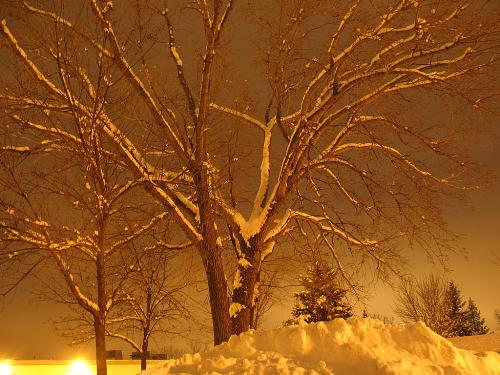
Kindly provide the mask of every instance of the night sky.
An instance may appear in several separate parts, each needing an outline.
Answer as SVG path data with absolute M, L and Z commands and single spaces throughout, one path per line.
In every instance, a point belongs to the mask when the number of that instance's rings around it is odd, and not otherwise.
M 498 110 L 500 104 L 497 97 L 489 100 L 488 107 L 494 109 L 493 113 L 484 113 L 479 119 L 484 126 L 471 146 L 474 159 L 488 168 L 496 177 L 489 186 L 469 194 L 466 202 L 450 201 L 445 213 L 451 229 L 462 235 L 459 244 L 466 250 L 466 255 L 450 254 L 448 265 L 450 271 L 445 276 L 457 283 L 465 301 L 470 297 L 475 301 L 490 330 L 498 330 L 493 314 L 496 308 L 500 309 L 500 179 L 500 114 Z M 55 316 L 66 313 L 63 309 L 47 302 L 34 302 L 33 297 L 30 293 L 31 280 L 7 297 L 0 297 L 0 358 L 15 358 L 20 359 L 71 358 L 80 355 L 93 358 L 93 346 L 69 347 L 66 340 L 60 337 L 55 331 L 51 321 Z M 369 298 L 356 304 L 355 310 L 359 315 L 364 308 L 370 313 L 393 317 L 393 292 L 389 286 L 379 282 L 369 287 Z M 443 273 L 441 266 L 430 264 L 426 256 L 415 249 L 412 253 L 408 253 L 409 266 L 407 272 L 418 277 L 424 276 L 431 272 Z M 280 327 L 285 319 L 289 317 L 292 301 L 290 289 L 290 297 L 275 305 L 266 318 L 265 328 L 273 328 Z M 110 342 L 107 349 L 122 348 L 127 354 L 130 350 L 126 344 Z M 499 69 L 492 71 L 491 79 L 500 80 Z M 455 112 L 452 121 L 461 121 L 461 112 Z M 153 340 L 153 346 L 167 346 L 170 344 Z M 427 116 L 448 116 L 441 114 L 432 114 L 432 108 L 428 108 Z M 210 332 L 206 338 L 210 341 Z

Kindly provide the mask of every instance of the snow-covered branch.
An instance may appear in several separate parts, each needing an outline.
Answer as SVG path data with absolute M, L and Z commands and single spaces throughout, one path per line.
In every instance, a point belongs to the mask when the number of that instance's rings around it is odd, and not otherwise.
M 162 13 L 166 21 L 167 25 L 167 31 L 169 46 L 170 55 L 174 61 L 176 66 L 178 79 L 181 86 L 187 99 L 191 115 L 193 122 L 196 122 L 196 104 L 190 88 L 185 76 L 184 69 L 184 64 L 175 41 L 173 24 L 171 24 L 167 8 Z
M 72 23 L 56 13 L 47 11 L 33 6 L 28 3 L 29 2 L 24 1 L 23 3 L 26 8 L 31 12 L 38 15 L 48 18 L 54 21 L 55 23 L 66 27 L 74 33 L 83 38 L 87 42 L 91 44 L 95 49 L 104 55 L 109 58 L 113 58 L 113 55 L 102 45 L 97 42 L 94 38 L 90 37 L 81 31 L 76 27 Z
M 110 245 L 106 251 L 106 255 L 109 255 L 121 247 L 129 243 L 146 232 L 152 227 L 162 220 L 167 216 L 167 212 L 163 212 L 151 218 L 151 220 L 139 228 L 129 235 L 122 239 Z
M 210 103 L 210 108 L 214 109 L 218 111 L 232 116 L 240 120 L 248 123 L 257 127 L 264 132 L 268 131 L 266 125 L 257 119 L 249 115 L 227 107 L 219 105 L 215 103 Z
M 113 49 L 122 71 L 130 80 L 140 96 L 143 98 L 145 103 L 153 115 L 160 125 L 173 149 L 175 150 L 179 158 L 188 164 L 191 159 L 181 141 L 176 134 L 173 127 L 171 125 L 163 115 L 161 110 L 153 97 L 127 60 L 123 53 L 122 47 L 114 31 L 114 29 L 111 23 L 105 16 L 97 4 L 96 0 L 91 0 L 91 6 L 93 11 L 101 25 L 104 32 L 109 34 L 111 38 Z

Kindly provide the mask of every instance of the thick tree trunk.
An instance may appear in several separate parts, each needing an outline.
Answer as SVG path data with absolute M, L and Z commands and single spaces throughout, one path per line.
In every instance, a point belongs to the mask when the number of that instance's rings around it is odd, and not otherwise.
M 244 307 L 232 318 L 232 328 L 233 334 L 237 335 L 250 329 L 252 321 L 254 309 L 254 294 L 257 277 L 257 272 L 254 266 L 245 268 L 238 267 L 241 276 L 242 286 L 239 288 L 234 290 L 232 302 L 239 304 Z
M 257 246 L 248 247 L 243 243 L 241 243 L 241 248 L 242 252 L 245 257 L 245 261 L 239 261 L 238 266 L 238 273 L 239 271 L 241 285 L 233 290 L 232 302 L 240 305 L 243 307 L 236 315 L 232 317 L 232 333 L 237 335 L 252 328 L 252 323 L 255 306 L 255 287 L 259 277 L 260 265 L 260 252 Z
M 217 345 L 228 340 L 231 335 L 231 323 L 229 313 L 229 303 L 227 287 L 227 283 L 225 277 L 220 249 L 216 248 L 211 250 L 210 255 L 206 262 L 206 273 L 208 282 L 211 310 L 214 338 L 214 344 Z
M 229 304 L 227 282 L 225 276 L 221 250 L 217 243 L 217 237 L 218 235 L 215 224 L 215 218 L 209 192 L 209 184 L 207 171 L 202 170 L 201 165 L 195 176 L 195 180 L 197 187 L 197 195 L 199 203 L 199 208 L 201 231 L 203 239 L 199 245 L 199 250 L 203 260 L 208 283 L 212 322 L 213 326 L 214 344 L 217 345 L 228 340 L 231 335 L 231 320 L 229 314 Z M 197 150 L 198 156 L 198 160 L 204 160 L 206 155 L 201 151 L 204 147 L 201 140 L 199 146 L 201 150 Z

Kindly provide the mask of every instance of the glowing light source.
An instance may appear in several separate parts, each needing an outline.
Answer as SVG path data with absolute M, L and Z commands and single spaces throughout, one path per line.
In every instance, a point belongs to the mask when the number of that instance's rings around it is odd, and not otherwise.
M 86 362 L 82 360 L 78 360 L 76 361 L 75 361 L 71 364 L 68 372 L 67 375 L 92 375 L 90 368 Z
M 14 372 L 12 366 L 7 362 L 2 362 L 4 363 L 0 363 L 0 375 L 14 375 Z

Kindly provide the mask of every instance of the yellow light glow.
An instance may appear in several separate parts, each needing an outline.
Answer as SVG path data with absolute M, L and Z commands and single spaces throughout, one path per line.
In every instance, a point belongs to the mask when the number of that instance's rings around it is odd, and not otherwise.
M 90 368 L 86 362 L 82 360 L 78 360 L 73 362 L 70 366 L 69 371 L 66 375 L 92 375 Z
M 0 375 L 14 375 L 14 372 L 12 366 L 7 362 L 3 362 L 5 363 L 0 363 Z

